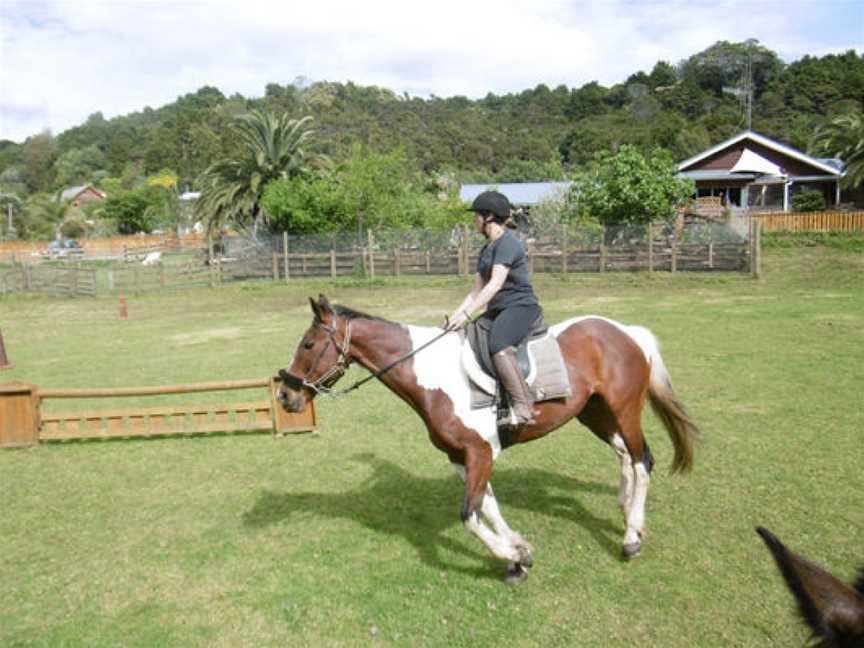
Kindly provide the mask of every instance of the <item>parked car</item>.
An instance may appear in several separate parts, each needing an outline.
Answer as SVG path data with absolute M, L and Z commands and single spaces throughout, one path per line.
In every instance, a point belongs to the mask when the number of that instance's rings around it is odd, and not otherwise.
M 40 251 L 39 255 L 44 258 L 52 259 L 79 256 L 83 255 L 83 250 L 78 242 L 73 239 L 66 239 L 64 240 L 55 240 L 50 243 L 47 248 Z

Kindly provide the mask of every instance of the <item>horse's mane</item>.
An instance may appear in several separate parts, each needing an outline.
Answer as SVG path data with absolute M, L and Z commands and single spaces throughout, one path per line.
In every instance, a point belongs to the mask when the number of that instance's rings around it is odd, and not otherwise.
M 338 304 L 333 305 L 333 309 L 336 315 L 346 320 L 363 319 L 372 320 L 395 325 L 395 323 L 389 320 L 352 309 L 353 308 Z

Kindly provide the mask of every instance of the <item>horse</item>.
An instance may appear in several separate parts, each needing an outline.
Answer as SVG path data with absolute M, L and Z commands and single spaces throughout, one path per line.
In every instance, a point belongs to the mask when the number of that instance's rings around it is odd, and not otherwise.
M 701 433 L 676 395 L 653 333 L 642 327 L 628 326 L 597 316 L 573 318 L 550 327 L 562 351 L 571 390 L 568 397 L 535 404 L 535 423 L 503 434 L 497 427 L 495 408 L 471 409 L 469 380 L 459 363 L 463 341 L 458 332 L 398 323 L 330 303 L 324 294 L 317 299 L 309 298 L 314 319 L 298 345 L 289 369 L 281 369 L 277 398 L 288 412 L 300 412 L 319 394 L 327 394 L 354 361 L 372 373 L 363 382 L 375 377 L 412 407 L 425 423 L 432 444 L 446 455 L 466 486 L 460 517 L 466 529 L 477 537 L 496 557 L 508 563 L 505 580 L 511 584 L 523 581 L 534 562 L 531 546 L 504 520 L 490 483 L 494 462 L 504 447 L 538 439 L 576 418 L 613 449 L 620 463 L 619 503 L 626 527 L 622 544 L 623 558 L 629 560 L 640 553 L 646 534 L 645 506 L 654 460 L 641 428 L 641 415 L 647 398 L 671 438 L 674 450 L 671 472 L 689 472 L 693 466 L 695 441 Z
M 792 552 L 774 534 L 762 527 L 757 527 L 756 532 L 760 535 L 770 551 L 789 589 L 797 601 L 799 614 L 813 631 L 813 637 L 818 639 L 818 648 L 861 648 L 864 644 L 864 568 L 860 569 L 857 581 L 850 587 L 816 564 Z

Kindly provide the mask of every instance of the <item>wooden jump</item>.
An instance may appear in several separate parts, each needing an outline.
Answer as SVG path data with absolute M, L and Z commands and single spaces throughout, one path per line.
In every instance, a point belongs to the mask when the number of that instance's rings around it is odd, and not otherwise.
M 304 412 L 293 414 L 285 411 L 276 400 L 278 380 L 273 378 L 152 387 L 108 388 L 44 389 L 30 384 L 17 382 L 0 384 L 0 448 L 32 446 L 44 441 L 194 434 L 221 432 L 242 433 L 269 430 L 276 434 L 317 431 L 317 413 L 312 402 Z M 268 398 L 251 402 L 167 405 L 110 409 L 86 409 L 56 412 L 42 410 L 45 399 L 95 399 L 125 397 L 144 397 L 251 389 L 267 389 Z

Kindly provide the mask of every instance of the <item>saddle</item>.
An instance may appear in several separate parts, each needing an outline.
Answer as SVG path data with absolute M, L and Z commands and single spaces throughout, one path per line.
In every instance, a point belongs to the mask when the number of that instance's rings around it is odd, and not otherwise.
M 567 397 L 572 394 L 562 354 L 556 337 L 550 333 L 541 313 L 534 323 L 529 334 L 517 347 L 516 354 L 519 368 L 534 396 L 535 402 Z M 489 349 L 488 340 L 492 322 L 486 318 L 478 318 L 465 326 L 461 363 L 467 374 L 472 388 L 471 404 L 474 409 L 500 404 L 504 391 L 500 385 Z

